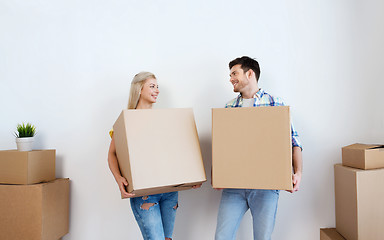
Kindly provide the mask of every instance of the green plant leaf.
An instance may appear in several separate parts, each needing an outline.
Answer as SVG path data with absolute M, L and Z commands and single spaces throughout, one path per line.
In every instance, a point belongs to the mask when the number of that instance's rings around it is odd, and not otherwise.
M 35 135 L 36 131 L 36 130 L 35 126 L 29 123 L 26 124 L 22 123 L 17 125 L 17 132 L 14 133 L 14 135 L 18 138 L 29 137 L 33 137 Z

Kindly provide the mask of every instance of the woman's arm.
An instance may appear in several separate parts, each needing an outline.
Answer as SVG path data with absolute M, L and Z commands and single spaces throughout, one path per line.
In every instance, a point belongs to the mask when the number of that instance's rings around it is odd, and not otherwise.
M 136 195 L 134 194 L 128 193 L 126 190 L 126 186 L 128 186 L 128 182 L 127 181 L 121 174 L 118 163 L 117 159 L 116 150 L 114 139 L 113 135 L 112 138 L 108 154 L 108 164 L 111 171 L 119 187 L 122 197 L 127 198 L 133 197 Z

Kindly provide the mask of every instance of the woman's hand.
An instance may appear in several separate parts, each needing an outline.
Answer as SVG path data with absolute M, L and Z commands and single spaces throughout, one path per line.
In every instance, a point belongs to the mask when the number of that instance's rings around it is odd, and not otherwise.
M 118 177 L 117 177 L 116 181 L 119 187 L 121 194 L 123 198 L 130 198 L 135 196 L 135 194 L 129 193 L 126 191 L 126 187 L 128 186 L 128 182 L 127 181 L 124 177 L 120 176 Z
M 196 189 L 201 187 L 202 185 L 203 184 L 200 184 L 192 186 L 193 189 Z

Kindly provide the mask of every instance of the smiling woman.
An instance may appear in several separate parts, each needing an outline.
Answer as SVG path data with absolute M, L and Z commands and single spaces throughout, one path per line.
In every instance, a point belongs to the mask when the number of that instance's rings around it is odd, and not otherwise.
M 125 198 L 130 198 L 131 206 L 133 213 L 142 233 L 144 240 L 151 239 L 163 239 L 170 240 L 172 237 L 174 227 L 175 217 L 178 205 L 178 192 L 172 192 L 139 197 L 135 197 L 135 194 L 129 193 L 125 190 L 129 183 L 121 174 L 116 153 L 116 148 L 113 134 L 113 130 L 110 133 L 112 139 L 111 140 L 108 156 L 108 161 L 109 167 L 117 183 L 121 193 L 121 196 Z M 152 109 L 152 106 L 156 101 L 159 94 L 159 89 L 155 75 L 149 72 L 140 72 L 132 79 L 128 105 L 128 109 Z

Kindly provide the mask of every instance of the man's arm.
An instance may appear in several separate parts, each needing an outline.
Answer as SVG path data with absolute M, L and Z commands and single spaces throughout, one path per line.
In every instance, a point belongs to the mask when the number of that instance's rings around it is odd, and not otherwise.
M 296 147 L 295 145 L 292 150 L 293 169 L 293 173 L 294 173 L 292 177 L 293 185 L 293 190 L 288 192 L 294 193 L 292 192 L 297 192 L 299 189 L 301 181 L 303 164 L 302 159 L 302 151 L 300 147 Z

